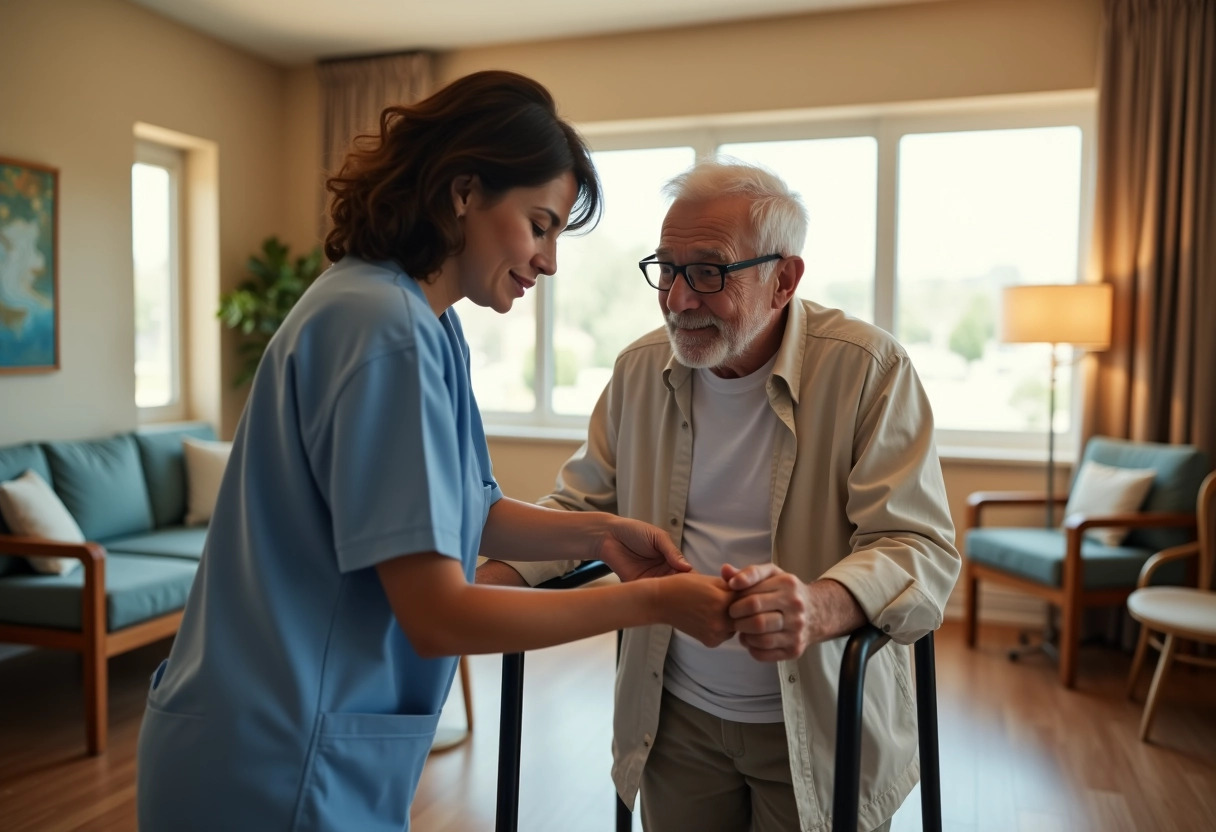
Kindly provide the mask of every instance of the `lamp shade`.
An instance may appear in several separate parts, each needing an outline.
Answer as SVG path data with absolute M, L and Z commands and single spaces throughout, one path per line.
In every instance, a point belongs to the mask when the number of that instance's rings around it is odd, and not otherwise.
M 1112 309 L 1112 288 L 1110 284 L 1083 283 L 1012 286 L 1003 290 L 1001 340 L 1007 343 L 1038 343 L 1069 344 L 1091 350 L 1103 350 L 1110 346 Z

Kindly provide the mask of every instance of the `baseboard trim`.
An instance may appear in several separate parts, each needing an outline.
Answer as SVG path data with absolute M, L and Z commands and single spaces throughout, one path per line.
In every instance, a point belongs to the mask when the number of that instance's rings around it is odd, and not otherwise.
M 981 584 L 980 590 L 979 619 L 981 623 L 987 623 L 1018 626 L 1033 629 L 1042 627 L 1046 620 L 1047 603 L 1038 598 L 997 586 L 986 587 Z M 944 611 L 944 617 L 949 620 L 961 620 L 964 616 L 964 601 L 961 587 L 956 587 L 956 591 L 950 597 Z

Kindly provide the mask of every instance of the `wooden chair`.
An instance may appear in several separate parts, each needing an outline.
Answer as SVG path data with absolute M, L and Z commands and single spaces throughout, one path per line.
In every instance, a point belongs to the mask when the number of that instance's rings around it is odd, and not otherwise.
M 1216 658 L 1176 652 L 1179 640 L 1187 640 L 1216 646 L 1216 593 L 1213 586 L 1214 561 L 1216 557 L 1216 472 L 1204 479 L 1198 499 L 1199 540 L 1195 542 L 1161 551 L 1148 560 L 1141 572 L 1136 589 L 1128 599 L 1128 611 L 1142 626 L 1127 685 L 1127 695 L 1133 699 L 1137 681 L 1149 644 L 1161 652 L 1151 683 L 1142 716 L 1139 734 L 1141 741 L 1147 741 L 1166 675 L 1173 661 L 1216 668 Z M 1199 564 L 1197 587 L 1149 587 L 1152 574 L 1166 563 L 1197 556 Z
M 983 527 L 983 510 L 995 506 L 1046 505 L 1046 495 L 1027 492 L 976 492 L 969 496 L 964 548 L 965 636 L 968 647 L 976 645 L 980 582 L 998 583 L 1041 598 L 1061 611 L 1062 624 L 1059 634 L 1059 678 L 1068 689 L 1075 685 L 1082 612 L 1086 607 L 1122 605 L 1131 594 L 1142 566 L 1153 553 L 1185 542 L 1193 537 L 1195 496 L 1209 465 L 1204 455 L 1194 447 L 1118 440 L 1096 436 L 1088 442 L 1078 467 L 1090 460 L 1113 467 L 1155 470 L 1156 477 L 1140 511 L 1120 514 L 1090 515 L 1075 513 L 1065 518 L 1063 529 Z M 1084 536 L 1087 529 L 1122 528 L 1133 530 L 1119 546 L 1108 546 Z M 1158 577 L 1181 582 L 1181 569 Z M 1058 496 L 1054 502 L 1064 503 L 1068 497 Z

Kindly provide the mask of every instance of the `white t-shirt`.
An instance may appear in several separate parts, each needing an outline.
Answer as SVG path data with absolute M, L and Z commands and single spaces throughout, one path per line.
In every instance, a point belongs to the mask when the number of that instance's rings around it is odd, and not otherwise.
M 772 561 L 770 516 L 773 444 L 782 424 L 768 404 L 766 386 L 775 357 L 762 368 L 743 378 L 722 378 L 703 368 L 694 371 L 692 401 L 693 445 L 691 481 L 685 517 L 683 553 L 699 574 L 718 575 L 724 562 L 739 568 Z M 664 686 L 674 696 L 704 711 L 731 721 L 757 723 L 783 721 L 777 664 L 754 661 L 736 637 L 713 649 L 679 631 L 674 631 L 665 666 Z

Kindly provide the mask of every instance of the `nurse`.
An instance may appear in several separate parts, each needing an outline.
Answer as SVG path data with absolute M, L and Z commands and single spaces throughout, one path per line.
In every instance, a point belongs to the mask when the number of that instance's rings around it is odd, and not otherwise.
M 586 146 L 559 117 L 545 88 L 512 72 L 482 72 L 460 79 L 417 105 L 385 109 L 376 135 L 359 144 L 330 182 L 333 225 L 324 248 L 334 264 L 304 295 L 269 345 L 239 424 L 198 572 L 171 653 L 153 677 L 138 746 L 137 803 L 141 830 L 407 830 L 410 806 L 459 655 L 533 649 L 625 627 L 665 622 L 712 646 L 730 637 L 729 592 L 719 579 L 694 574 L 663 531 L 609 514 L 554 511 L 504 497 L 493 477 L 482 424 L 469 384 L 468 348 L 452 304 L 464 297 L 502 313 L 555 267 L 558 234 L 595 222 L 600 208 L 599 184 Z M 619 585 L 562 593 L 470 584 L 478 551 L 506 559 L 602 559 L 625 580 Z

